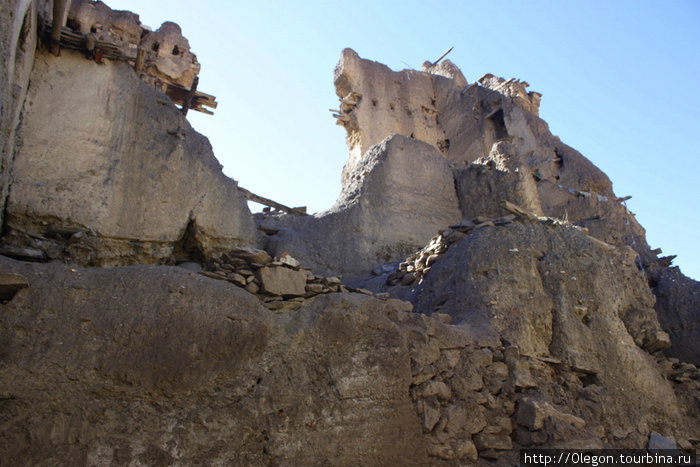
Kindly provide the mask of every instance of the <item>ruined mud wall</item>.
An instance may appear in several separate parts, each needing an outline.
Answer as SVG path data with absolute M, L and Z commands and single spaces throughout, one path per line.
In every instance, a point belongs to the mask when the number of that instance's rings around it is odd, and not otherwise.
M 342 189 L 338 202 L 328 211 L 300 221 L 289 217 L 262 219 L 263 224 L 284 227 L 269 239 L 269 248 L 277 254 L 287 250 L 310 265 L 326 272 L 333 270 L 354 278 L 386 263 L 397 262 L 408 248 L 417 249 L 438 231 L 459 220 L 459 215 L 435 215 L 435 208 L 458 204 L 461 217 L 468 219 L 478 216 L 498 217 L 508 213 L 503 208 L 504 201 L 512 202 L 534 214 L 561 218 L 585 228 L 596 238 L 617 246 L 630 246 L 640 255 L 639 266 L 655 265 L 657 253 L 649 251 L 644 230 L 614 193 L 609 178 L 583 156 L 551 134 L 546 123 L 537 116 L 541 94 L 527 91 L 527 83 L 486 75 L 477 83 L 467 84 L 460 70 L 450 62 L 425 67 L 425 71 L 405 70 L 394 72 L 383 64 L 360 58 L 353 50 L 345 49 L 335 70 L 335 84 L 340 105 L 335 117 L 346 130 L 349 156 L 342 174 Z M 414 176 L 410 170 L 395 170 L 393 176 L 397 182 L 389 189 L 380 188 L 382 177 L 372 176 L 374 154 L 388 152 L 386 159 L 429 160 L 411 150 L 400 153 L 392 146 L 382 146 L 395 134 L 408 140 L 401 144 L 409 148 L 411 139 L 434 147 L 430 160 L 421 170 L 440 182 Z M 423 192 L 426 199 L 424 205 L 415 204 L 416 194 Z M 446 168 L 453 182 L 442 179 Z M 359 253 L 339 254 L 347 248 Z M 382 227 L 376 230 L 377 219 Z
M 563 218 L 589 228 L 594 235 L 607 242 L 632 246 L 647 263 L 655 261 L 644 238 L 644 231 L 631 214 L 617 199 L 607 176 L 575 150 L 567 146 L 549 132 L 548 125 L 537 116 L 541 94 L 527 91 L 528 84 L 512 79 L 507 80 L 487 74 L 476 83 L 467 84 L 459 70 L 451 62 L 444 69 L 427 67 L 426 71 L 406 70 L 395 72 L 384 65 L 361 58 L 353 50 L 345 49 L 335 72 L 336 91 L 341 102 L 337 122 L 346 128 L 350 156 L 343 172 L 343 184 L 370 147 L 394 133 L 424 141 L 436 147 L 453 164 L 463 215 L 468 218 L 480 215 L 504 213 L 500 204 L 515 192 L 520 202 L 545 215 Z M 506 143 L 495 149 L 494 143 Z
M 685 448 L 697 447 L 700 372 L 693 364 L 662 355 L 666 346 L 685 359 L 695 351 L 686 333 L 698 321 L 692 313 L 673 312 L 673 307 L 692 309 L 695 294 L 678 301 L 687 284 L 661 268 L 654 284 L 673 331 L 670 338 L 661 328 L 640 262 L 647 261 L 642 230 L 614 198 L 609 180 L 587 160 L 555 139 L 537 116 L 538 94 L 527 92 L 525 83 L 488 76 L 471 86 L 451 64 L 399 73 L 344 50 L 335 81 L 342 100 L 338 118 L 348 129 L 351 153 L 338 203 L 327 212 L 307 217 L 261 216 L 269 253 L 231 247 L 256 243 L 255 226 L 234 181 L 224 177 L 206 139 L 195 132 L 165 95 L 141 81 L 128 63 L 97 63 L 76 52 L 65 51 L 58 57 L 38 51 L 16 132 L 2 248 L 38 253 L 47 263 L 15 261 L 0 255 L 0 269 L 20 284 L 0 302 L 0 458 L 33 464 L 160 464 L 499 465 L 516 463 L 520 447 L 580 448 L 647 447 L 657 439 Z M 336 273 L 368 274 L 380 295 L 341 284 Z M 172 266 L 82 267 L 186 261 L 205 263 L 203 275 Z M 515 214 L 504 216 L 504 200 L 516 203 Z
M 167 97 L 140 81 L 127 63 L 106 61 L 101 66 L 76 52 L 64 51 L 60 58 L 44 52 L 37 56 L 21 125 L 18 131 L 14 171 L 7 208 L 5 243 L 28 246 L 44 251 L 51 258 L 69 258 L 80 263 L 101 265 L 158 262 L 172 259 L 176 246 L 194 248 L 201 258 L 223 248 L 255 244 L 255 228 L 244 198 L 237 192 L 237 184 L 223 174 L 207 139 L 195 132 Z
M 65 5 L 63 39 L 72 37 L 70 30 L 121 49 L 120 59 L 105 59 L 94 50 L 75 51 L 64 48 L 52 56 L 47 30 L 62 23 L 52 23 L 53 1 L 3 1 L 2 60 L 3 75 L 0 84 L 2 163 L 0 177 L 2 209 L 0 220 L 3 226 L 2 252 L 31 259 L 61 259 L 94 265 L 172 262 L 197 259 L 240 245 L 254 245 L 257 240 L 253 220 L 235 181 L 224 176 L 207 140 L 194 130 L 162 90 L 165 85 L 191 86 L 200 67 L 177 25 L 166 23 L 156 32 L 144 31 L 135 13 L 112 10 L 102 2 L 76 1 Z M 143 34 L 149 49 L 141 64 L 142 72 L 137 74 L 131 66 Z
M 310 267 L 325 274 L 342 273 L 348 277 L 363 276 L 375 266 L 404 256 L 419 247 L 434 234 L 435 226 L 458 222 L 461 216 L 455 193 L 451 167 L 435 148 L 423 142 L 398 135 L 392 135 L 368 151 L 349 175 L 338 202 L 329 211 L 306 217 L 284 216 L 280 219 L 271 219 L 262 224 L 275 224 L 283 229 L 268 239 L 268 248 L 276 256 L 288 251 Z
M 659 298 L 655 308 L 663 319 L 662 324 L 678 344 L 670 350 L 671 354 L 686 359 L 695 351 L 691 343 L 697 341 L 689 322 L 697 318 L 697 282 L 682 276 L 677 270 L 667 269 L 673 257 L 659 257 L 660 250 L 651 250 L 645 239 L 645 232 L 625 205 L 625 198 L 617 197 L 607 176 L 583 156 L 551 134 L 547 124 L 537 116 L 541 94 L 527 91 L 528 83 L 487 74 L 475 83 L 468 84 L 454 64 L 427 64 L 422 72 L 407 70 L 396 72 L 381 64 L 360 58 L 353 50 L 345 49 L 335 72 L 336 91 L 341 101 L 337 122 L 346 128 L 350 156 L 344 170 L 343 182 L 348 184 L 348 176 L 360 162 L 364 151 L 385 137 L 384 132 L 393 132 L 424 141 L 434 146 L 452 164 L 458 200 L 464 218 L 488 217 L 495 218 L 505 215 L 504 202 L 512 202 L 536 215 L 558 218 L 586 229 L 593 236 L 613 246 L 629 246 L 637 253 L 636 264 L 646 272 L 648 281 Z M 436 231 L 447 226 L 434 226 Z

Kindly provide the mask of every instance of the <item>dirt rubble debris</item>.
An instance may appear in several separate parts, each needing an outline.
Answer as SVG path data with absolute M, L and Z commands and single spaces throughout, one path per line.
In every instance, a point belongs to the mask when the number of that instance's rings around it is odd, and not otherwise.
M 207 277 L 220 280 L 226 280 L 257 296 L 269 310 L 297 310 L 305 300 L 321 294 L 351 292 L 373 295 L 381 299 L 389 298 L 387 294 L 374 294 L 366 289 L 344 286 L 341 282 L 342 277 L 332 276 L 328 277 L 315 275 L 311 270 L 303 268 L 299 262 L 287 253 L 283 253 L 280 258 L 273 258 L 263 250 L 238 248 L 229 252 L 213 257 L 199 273 Z

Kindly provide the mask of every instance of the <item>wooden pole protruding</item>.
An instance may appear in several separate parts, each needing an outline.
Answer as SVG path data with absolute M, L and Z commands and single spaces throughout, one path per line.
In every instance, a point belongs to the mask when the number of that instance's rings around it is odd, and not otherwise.
M 432 64 L 432 66 L 435 66 L 443 59 L 453 50 L 454 46 L 452 46 L 435 61 Z
M 68 0 L 54 0 L 53 7 L 53 17 L 51 35 L 50 52 L 57 56 L 60 54 L 60 46 L 61 32 L 65 22 L 66 7 L 68 6 Z
M 197 90 L 199 78 L 200 77 L 196 76 L 193 81 L 192 85 L 183 103 L 181 111 L 186 116 L 191 105 L 192 99 L 195 94 Z

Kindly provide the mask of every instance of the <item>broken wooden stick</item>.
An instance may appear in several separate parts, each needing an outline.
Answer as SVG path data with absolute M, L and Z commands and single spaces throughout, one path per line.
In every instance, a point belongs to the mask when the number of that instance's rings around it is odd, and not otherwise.
M 432 64 L 432 66 L 435 66 L 443 59 L 453 50 L 454 46 L 452 46 L 435 61 Z

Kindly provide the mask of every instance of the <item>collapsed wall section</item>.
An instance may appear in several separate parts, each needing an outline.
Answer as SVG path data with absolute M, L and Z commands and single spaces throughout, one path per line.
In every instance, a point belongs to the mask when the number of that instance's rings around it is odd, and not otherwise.
M 277 255 L 287 251 L 307 265 L 324 274 L 340 273 L 349 276 L 362 276 L 378 264 L 397 260 L 428 240 L 438 226 L 459 221 L 460 216 L 450 165 L 434 147 L 421 141 L 394 134 L 373 147 L 358 160 L 348 177 L 338 202 L 328 211 L 309 217 L 285 216 L 277 222 L 282 231 L 269 238 L 269 250 Z M 268 224 L 275 222 L 269 218 Z

